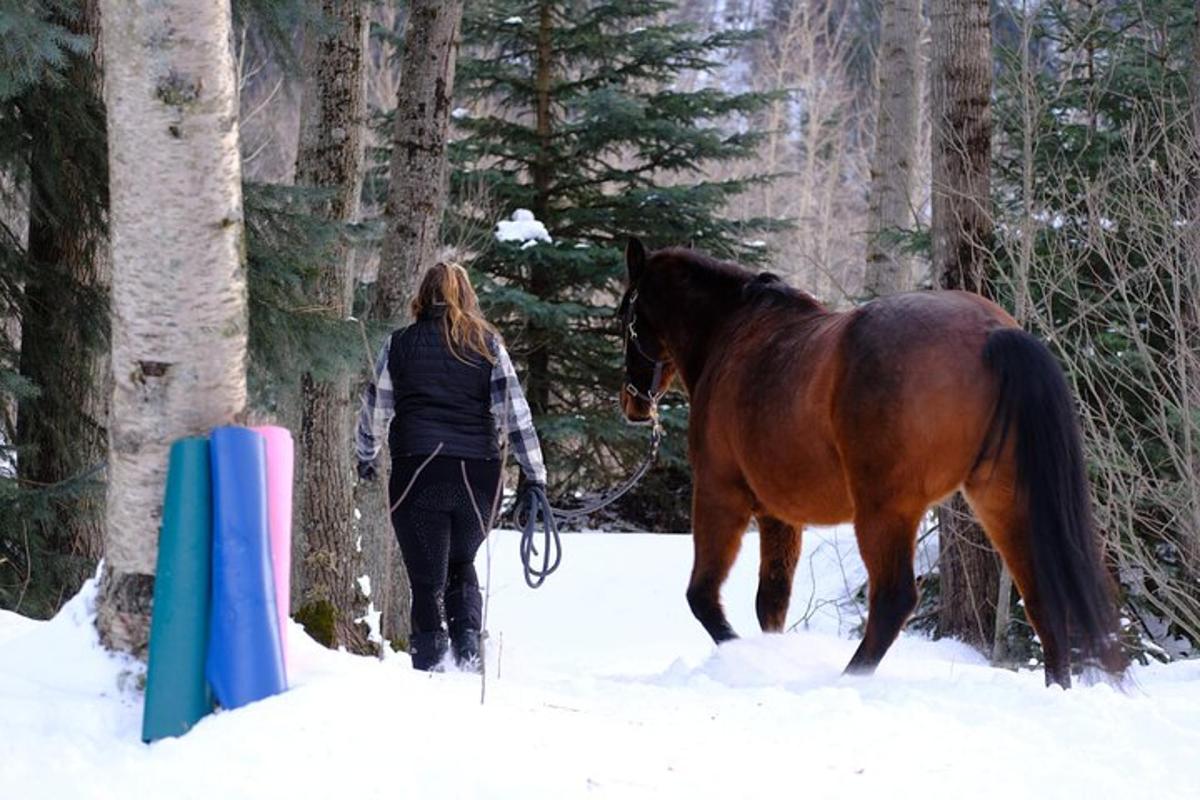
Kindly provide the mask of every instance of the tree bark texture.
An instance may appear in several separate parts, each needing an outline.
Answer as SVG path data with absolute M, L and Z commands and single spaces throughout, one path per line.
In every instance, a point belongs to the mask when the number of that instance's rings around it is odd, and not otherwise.
M 97 623 L 105 646 L 145 656 L 168 449 L 173 441 L 239 421 L 246 406 L 247 300 L 236 87 L 229 4 L 171 0 L 101 0 L 109 149 L 112 266 L 112 360 L 114 380 L 109 433 L 110 464 L 105 539 L 105 564 Z
M 410 303 L 425 269 L 433 264 L 440 242 L 440 230 L 448 193 L 446 161 L 450 114 L 464 0 L 416 0 L 409 4 L 397 100 L 388 199 L 384 213 L 388 223 L 383 244 L 372 317 L 396 327 L 410 322 Z M 391 527 L 385 493 L 371 489 L 358 492 L 364 547 L 370 563 L 381 565 L 390 557 L 394 568 L 379 577 L 387 579 L 376 584 L 372 569 L 374 603 L 383 613 L 387 638 L 402 641 L 408 638 L 410 592 L 406 573 Z M 380 469 L 380 486 L 386 486 L 386 469 Z
M 302 377 L 301 465 L 303 474 L 301 551 L 297 559 L 299 599 L 297 616 L 311 636 L 330 648 L 344 647 L 354 653 L 367 653 L 373 650 L 363 618 L 367 607 L 357 579 L 364 573 L 363 557 L 356 545 L 354 520 L 353 421 L 349 375 L 322 380 L 306 372 Z M 296 185 L 318 187 L 332 192 L 322 211 L 327 219 L 343 224 L 357 221 L 361 188 L 365 110 L 365 13 L 363 0 L 324 0 L 322 9 L 332 28 L 326 33 L 309 35 L 304 54 L 306 81 L 301 112 L 302 128 L 296 166 Z M 324 255 L 313 289 L 313 300 L 330 318 L 343 320 L 351 315 L 354 283 L 351 243 L 341 239 Z
M 440 228 L 447 195 L 446 153 L 453 86 L 464 0 L 415 0 L 410 5 L 405 34 L 390 171 L 389 193 L 385 211 L 388 225 L 383 244 L 374 317 L 398 325 L 409 320 L 409 305 L 424 270 L 430 266 L 440 243 Z
M 992 65 L 989 5 L 987 0 L 934 0 L 931 6 L 932 74 L 932 244 L 933 271 L 942 289 L 958 289 L 986 293 L 992 230 L 989 195 L 991 114 L 990 103 Z M 955 636 L 988 652 L 994 637 L 999 560 L 980 526 L 975 522 L 962 495 L 957 495 L 938 509 L 940 549 L 939 564 L 941 596 L 938 624 L 939 635 Z
M 885 0 L 882 11 L 879 53 L 877 65 L 879 94 L 874 155 L 872 164 L 869 210 L 870 227 L 867 251 L 866 291 L 869 296 L 876 297 L 912 289 L 911 259 L 894 240 L 896 231 L 912 229 L 915 222 L 911 189 L 916 161 L 920 99 L 920 51 L 921 5 L 919 0 Z
M 991 119 L 990 97 L 992 68 L 989 5 L 987 0 L 933 0 L 931 7 L 932 73 L 932 245 L 933 271 L 942 288 L 955 288 L 984 293 L 989 270 L 992 227 L 989 194 Z
M 548 219 L 551 186 L 553 182 L 554 156 L 552 144 L 551 92 L 554 54 L 552 45 L 553 25 L 553 3 L 549 0 L 543 0 L 539 5 L 538 33 L 535 68 L 535 131 L 538 144 L 538 153 L 530 171 L 534 190 L 534 213 L 536 218 L 543 221 Z M 527 388 L 528 400 L 535 415 L 548 413 L 551 396 L 550 352 L 547 332 L 541 324 L 531 320 L 528 325 L 528 339 L 531 345 L 528 357 Z M 546 298 L 550 295 L 552 277 L 545 266 L 535 263 L 531 267 L 529 292 L 535 297 Z
M 66 92 L 52 88 L 37 93 L 26 111 L 37 120 L 38 132 L 32 140 L 28 255 L 35 268 L 25 286 L 20 370 L 39 390 L 39 395 L 18 404 L 19 479 L 38 486 L 63 486 L 74 479 L 85 483 L 63 494 L 40 536 L 56 563 L 52 576 L 61 600 L 75 593 L 93 572 L 103 550 L 103 499 L 99 481 L 107 450 L 107 410 L 111 391 L 107 332 L 100 320 L 111 278 L 103 193 L 95 188 L 107 180 L 103 149 L 94 142 L 103 132 L 105 123 L 99 38 L 98 0 L 87 0 L 61 22 L 74 33 L 93 38 L 91 56 L 76 56 L 66 71 Z M 63 102 L 77 107 L 64 110 Z

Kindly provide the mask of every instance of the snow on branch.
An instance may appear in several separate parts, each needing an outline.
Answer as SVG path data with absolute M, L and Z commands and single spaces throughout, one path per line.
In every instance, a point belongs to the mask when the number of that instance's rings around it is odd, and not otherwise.
M 532 246 L 539 241 L 549 243 L 553 241 L 544 224 L 536 219 L 533 213 L 526 209 L 518 209 L 512 214 L 511 219 L 499 221 L 494 235 L 497 240 L 503 242 L 523 242 L 523 248 Z

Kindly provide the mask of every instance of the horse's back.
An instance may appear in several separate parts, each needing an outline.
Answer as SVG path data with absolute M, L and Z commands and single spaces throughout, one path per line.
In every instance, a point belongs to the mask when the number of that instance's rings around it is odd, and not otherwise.
M 742 481 L 760 509 L 792 522 L 825 524 L 851 519 L 856 502 L 867 491 L 926 505 L 952 491 L 963 481 L 982 445 L 994 405 L 994 383 L 981 358 L 988 332 L 1016 324 L 1002 309 L 978 296 L 959 292 L 923 292 L 887 297 L 846 313 L 790 314 L 787 308 L 772 308 L 747 318 L 731 336 L 693 398 L 692 453 L 698 480 Z
M 1000 328 L 1015 327 L 1015 321 L 998 306 L 977 295 L 961 292 L 923 292 L 899 295 L 872 302 L 853 312 L 840 343 L 840 374 L 832 408 L 838 444 L 852 493 L 857 498 L 865 492 L 896 502 L 901 496 L 921 508 L 954 491 L 965 479 L 983 447 L 994 410 L 996 393 L 995 380 L 981 357 L 989 333 Z

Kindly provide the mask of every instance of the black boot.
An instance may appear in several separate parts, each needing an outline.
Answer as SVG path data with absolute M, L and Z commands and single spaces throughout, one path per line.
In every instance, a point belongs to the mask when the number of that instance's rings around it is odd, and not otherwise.
M 452 645 L 455 662 L 459 669 L 472 672 L 482 672 L 482 665 L 480 654 L 480 631 L 473 629 L 460 629 L 452 632 Z
M 433 632 L 422 632 L 412 634 L 410 642 L 410 653 L 414 669 L 424 671 L 442 671 L 441 663 L 448 649 L 448 638 L 445 631 L 437 631 Z

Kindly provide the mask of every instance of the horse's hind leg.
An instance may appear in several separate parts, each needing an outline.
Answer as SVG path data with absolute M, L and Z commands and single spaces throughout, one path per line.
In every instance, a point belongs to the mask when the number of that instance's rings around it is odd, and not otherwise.
M 737 637 L 726 617 L 720 601 L 720 589 L 735 561 L 750 514 L 748 501 L 735 493 L 705 490 L 698 482 L 694 490 L 693 517 L 694 564 L 687 592 L 687 599 L 693 613 L 717 644 Z
M 852 674 L 871 674 L 892 644 L 917 603 L 918 597 L 913 568 L 913 561 L 917 528 L 922 511 L 904 512 L 859 501 L 860 509 L 856 514 L 854 524 L 860 552 L 868 573 L 868 617 L 864 638 L 845 670 Z
M 1071 684 L 1069 649 L 1062 643 L 1057 641 L 1043 623 L 1044 611 L 1038 592 L 1030 549 L 1028 524 L 1022 507 L 1013 488 L 1013 471 L 1010 458 L 1006 463 L 986 462 L 976 469 L 964 488 L 967 498 L 989 537 L 1007 566 L 1023 601 L 1026 614 L 1041 640 L 1045 662 L 1046 684 L 1056 683 L 1067 689 Z
M 785 626 L 795 570 L 801 550 L 801 528 L 791 525 L 772 517 L 761 515 L 757 517 L 760 533 L 760 561 L 759 582 L 756 600 L 756 609 L 761 628 L 764 632 L 781 632 Z

